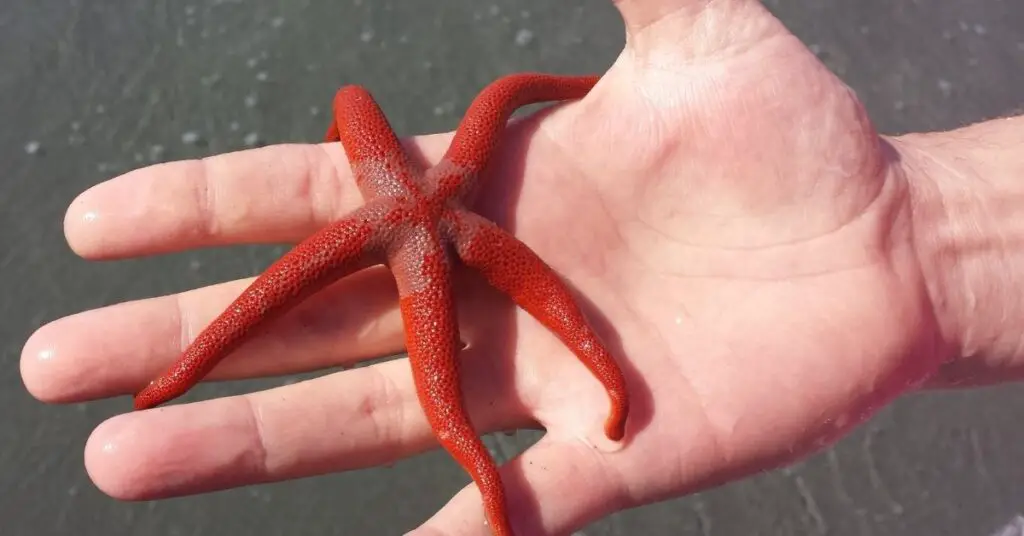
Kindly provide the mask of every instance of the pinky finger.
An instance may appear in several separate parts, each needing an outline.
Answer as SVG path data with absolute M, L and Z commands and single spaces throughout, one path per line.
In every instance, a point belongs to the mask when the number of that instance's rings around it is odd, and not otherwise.
M 608 454 L 597 450 L 581 441 L 553 439 L 548 435 L 522 454 L 501 467 L 501 473 L 506 489 L 509 513 L 516 534 L 529 534 L 549 536 L 570 534 L 596 520 L 628 506 L 626 496 L 607 458 Z M 463 489 L 436 514 L 407 536 L 488 536 L 492 533 L 486 525 L 480 494 L 474 483 Z

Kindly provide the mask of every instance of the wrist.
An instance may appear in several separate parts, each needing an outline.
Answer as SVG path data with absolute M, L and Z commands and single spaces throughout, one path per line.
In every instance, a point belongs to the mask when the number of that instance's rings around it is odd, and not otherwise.
M 915 248 L 943 337 L 955 351 L 954 359 L 943 366 L 933 383 L 937 385 L 971 385 L 991 383 L 1024 377 L 1024 236 L 1024 129 L 1024 116 L 980 123 L 952 131 L 901 136 L 890 140 L 899 153 L 901 165 L 910 185 Z

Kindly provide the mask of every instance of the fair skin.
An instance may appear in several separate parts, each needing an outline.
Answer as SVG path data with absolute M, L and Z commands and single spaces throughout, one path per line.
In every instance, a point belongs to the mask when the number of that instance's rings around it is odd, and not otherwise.
M 479 207 L 535 249 L 586 298 L 589 312 L 625 368 L 634 401 L 625 444 L 610 444 L 600 436 L 607 404 L 600 386 L 549 333 L 471 276 L 459 280 L 467 401 L 480 432 L 542 426 L 547 433 L 539 443 L 502 467 L 515 526 L 525 534 L 565 534 L 618 510 L 681 495 L 803 458 L 835 441 L 894 398 L 923 387 L 985 384 L 1024 377 L 1023 308 L 1013 296 L 1024 286 L 1017 216 L 1024 175 L 1024 118 L 997 120 L 956 131 L 880 138 L 855 96 L 764 8 L 753 0 L 620 0 L 628 34 L 626 48 L 589 97 L 511 127 Z M 119 415 L 99 425 L 87 443 L 85 461 L 92 480 L 105 492 L 122 500 L 166 497 L 386 464 L 437 446 L 417 403 L 407 361 L 399 359 L 262 392 Z M 339 144 L 277 146 L 136 170 L 86 191 L 69 208 L 65 232 L 74 251 L 88 259 L 120 258 L 215 245 L 299 240 L 362 203 Z M 27 388 L 42 401 L 65 403 L 131 394 L 158 373 L 250 280 L 80 313 L 40 328 L 25 345 L 21 369 Z M 385 270 L 373 268 L 309 301 L 218 367 L 212 378 L 240 378 L 308 371 L 401 352 L 403 340 L 394 284 Z M 487 535 L 477 489 L 470 484 L 413 534 Z M 442 134 L 407 140 L 432 162 L 441 157 L 450 135 Z

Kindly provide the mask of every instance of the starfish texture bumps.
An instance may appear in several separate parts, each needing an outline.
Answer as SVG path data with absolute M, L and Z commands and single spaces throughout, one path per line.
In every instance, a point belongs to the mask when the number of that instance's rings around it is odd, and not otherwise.
M 593 76 L 570 77 L 531 73 L 507 75 L 486 87 L 472 102 L 441 162 L 424 171 L 404 150 L 376 102 L 364 88 L 352 85 L 341 88 L 334 98 L 334 119 L 328 130 L 327 141 L 341 141 L 365 205 L 307 238 L 269 267 L 192 342 L 176 362 L 135 396 L 135 409 L 151 408 L 184 394 L 258 327 L 340 278 L 379 263 L 389 267 L 397 283 L 408 354 L 419 400 L 437 440 L 473 478 L 482 494 L 486 517 L 495 535 L 512 535 L 502 482 L 497 467 L 467 416 L 460 385 L 458 354 L 461 347 L 452 287 L 452 253 L 464 264 L 479 271 L 490 285 L 500 290 L 562 340 L 603 385 L 611 400 L 611 410 L 605 425 L 605 435 L 616 441 L 623 438 L 629 400 L 621 371 L 556 273 L 522 242 L 465 206 L 464 202 L 497 145 L 498 137 L 514 110 L 527 104 L 583 98 L 598 80 Z

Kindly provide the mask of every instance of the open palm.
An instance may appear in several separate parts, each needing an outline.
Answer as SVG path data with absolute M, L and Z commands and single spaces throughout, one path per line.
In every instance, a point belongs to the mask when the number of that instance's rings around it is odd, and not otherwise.
M 616 510 L 677 495 L 797 459 L 834 440 L 886 402 L 922 381 L 938 364 L 941 341 L 911 242 L 907 186 L 895 152 L 877 135 L 854 95 L 756 2 L 723 2 L 696 15 L 685 9 L 644 20 L 633 15 L 629 46 L 588 97 L 512 125 L 490 170 L 477 208 L 513 232 L 565 277 L 586 301 L 586 310 L 624 367 L 634 404 L 624 445 L 607 444 L 601 427 L 608 405 L 602 388 L 555 337 L 468 272 L 460 276 L 458 292 L 468 406 L 480 432 L 541 425 L 549 432 L 542 441 L 503 468 L 514 523 L 527 533 L 563 534 Z M 407 361 L 394 360 L 260 393 L 118 416 L 98 427 L 87 448 L 87 467 L 98 486 L 118 498 L 151 498 L 384 464 L 435 446 L 418 405 Z M 297 241 L 361 203 L 340 145 L 281 146 L 141 169 L 85 192 L 69 210 L 67 233 L 74 250 L 89 258 L 108 258 L 231 243 Z M 132 393 L 157 374 L 249 281 L 239 282 L 87 312 L 46 325 L 26 344 L 23 374 L 30 390 L 41 399 L 61 402 Z M 383 267 L 358 274 L 313 297 L 227 360 L 210 377 L 259 377 L 352 363 L 401 351 L 403 339 L 394 283 Z M 481 534 L 483 514 L 475 486 L 469 486 L 421 529 L 424 533 Z M 411 140 L 427 160 L 437 161 L 451 136 L 437 135 Z M 138 207 L 133 214 L 109 210 L 126 204 Z

